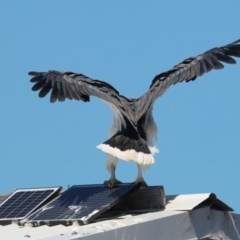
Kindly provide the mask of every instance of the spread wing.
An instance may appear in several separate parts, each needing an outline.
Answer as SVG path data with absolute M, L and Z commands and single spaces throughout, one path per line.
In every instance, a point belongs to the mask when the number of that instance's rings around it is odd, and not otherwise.
M 224 68 L 223 64 L 220 62 L 224 62 L 230 64 L 234 64 L 237 62 L 231 56 L 240 57 L 240 39 L 232 43 L 218 48 L 214 48 L 199 55 L 195 57 L 191 57 L 185 60 L 168 71 L 162 73 L 156 76 L 153 80 L 147 93 L 138 99 L 138 118 L 140 118 L 154 103 L 156 99 L 163 95 L 163 94 L 170 86 L 183 81 L 189 82 L 194 80 L 198 77 L 214 69 L 220 69 Z
M 33 91 L 39 91 L 39 97 L 43 98 L 51 91 L 50 102 L 54 103 L 56 101 L 64 101 L 67 97 L 67 99 L 71 99 L 80 100 L 86 102 L 90 101 L 90 96 L 95 96 L 101 99 L 106 102 L 110 105 L 114 105 L 122 114 L 127 115 L 128 110 L 127 107 L 127 99 L 119 94 L 117 90 L 109 84 L 105 82 L 97 80 L 94 80 L 84 75 L 70 72 L 47 71 L 49 72 L 29 72 L 29 75 L 33 76 L 30 81 L 35 84 L 32 88 Z

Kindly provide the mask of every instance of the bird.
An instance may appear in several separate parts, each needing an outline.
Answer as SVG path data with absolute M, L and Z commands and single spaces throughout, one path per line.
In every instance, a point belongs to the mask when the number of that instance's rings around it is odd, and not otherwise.
M 119 158 L 128 162 L 136 162 L 138 171 L 136 180 L 134 182 L 135 185 L 146 185 L 143 176 L 143 171 L 147 170 L 155 161 L 154 154 L 160 152 L 155 145 L 155 141 L 157 137 L 157 126 L 153 117 L 153 108 L 155 101 L 163 95 L 171 86 L 184 81 L 187 82 L 193 81 L 204 74 L 214 69 L 218 70 L 225 67 L 222 63 L 235 64 L 236 60 L 232 57 L 240 57 L 240 38 L 238 40 L 229 44 L 220 47 L 216 47 L 194 57 L 190 57 L 184 60 L 169 70 L 156 75 L 153 79 L 147 92 L 138 98 L 128 98 L 120 94 L 113 86 L 106 82 L 91 78 L 80 73 L 76 73 L 69 71 L 63 72 L 52 70 L 45 72 L 40 72 L 32 71 L 28 73 L 31 77 L 30 82 L 34 83 L 32 90 L 39 91 L 39 97 L 43 99 L 50 91 L 50 102 L 53 103 L 57 101 L 62 102 L 67 99 L 88 102 L 90 101 L 90 96 L 94 96 L 99 98 L 111 107 L 113 115 L 113 123 L 109 130 L 109 139 L 96 147 L 107 153 L 107 169 L 110 174 L 110 179 L 103 182 L 110 187 L 123 183 L 116 178 L 115 172 Z

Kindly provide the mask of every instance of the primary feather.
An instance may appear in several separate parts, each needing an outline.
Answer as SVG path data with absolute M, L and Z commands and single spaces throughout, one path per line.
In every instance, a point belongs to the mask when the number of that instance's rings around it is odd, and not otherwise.
M 112 109 L 114 117 L 113 125 L 110 130 L 109 139 L 97 147 L 109 154 L 107 168 L 111 174 L 110 183 L 114 185 L 118 181 L 115 177 L 115 170 L 118 158 L 128 161 L 135 161 L 138 165 L 138 176 L 136 182 L 143 181 L 141 170 L 148 168 L 154 161 L 153 155 L 159 150 L 153 145 L 157 134 L 157 128 L 152 115 L 153 103 L 166 92 L 170 86 L 183 81 L 189 82 L 194 80 L 206 73 L 214 69 L 221 69 L 225 66 L 221 63 L 233 64 L 237 63 L 233 57 L 240 57 L 240 39 L 232 43 L 221 47 L 211 49 L 197 56 L 188 58 L 176 65 L 171 69 L 155 76 L 147 92 L 137 99 L 127 98 L 121 95 L 114 87 L 107 83 L 99 80 L 92 79 L 82 74 L 67 72 L 50 71 L 46 72 L 28 72 L 32 76 L 31 82 L 35 83 L 31 90 L 35 91 L 39 90 L 39 97 L 44 97 L 51 91 L 50 101 L 53 103 L 57 101 L 65 101 L 66 98 L 86 102 L 90 101 L 90 96 L 98 97 L 108 104 Z

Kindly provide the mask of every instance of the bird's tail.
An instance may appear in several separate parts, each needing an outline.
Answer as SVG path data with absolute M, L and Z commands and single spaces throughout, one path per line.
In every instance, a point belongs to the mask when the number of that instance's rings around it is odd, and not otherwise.
M 96 147 L 103 151 L 116 157 L 122 159 L 126 161 L 132 161 L 142 165 L 146 165 L 153 164 L 155 161 L 153 156 L 145 140 L 141 138 L 136 136 L 132 137 L 130 134 L 126 134 L 126 132 L 119 131 L 113 136 L 110 139 L 99 145 Z

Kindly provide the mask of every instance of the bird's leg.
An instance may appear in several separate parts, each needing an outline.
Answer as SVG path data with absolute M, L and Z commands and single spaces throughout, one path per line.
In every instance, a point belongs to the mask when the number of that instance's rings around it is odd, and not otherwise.
M 122 182 L 116 179 L 115 172 L 118 160 L 117 157 L 115 157 L 109 154 L 107 154 L 107 170 L 109 171 L 110 175 L 110 179 L 105 181 L 104 180 L 104 184 L 108 185 L 111 188 L 118 184 L 121 184 Z
M 138 174 L 136 179 L 134 183 L 134 185 L 141 185 L 141 187 L 146 187 L 147 185 L 143 178 L 142 174 L 142 170 L 147 168 L 146 167 L 145 165 L 137 164 L 138 170 Z

